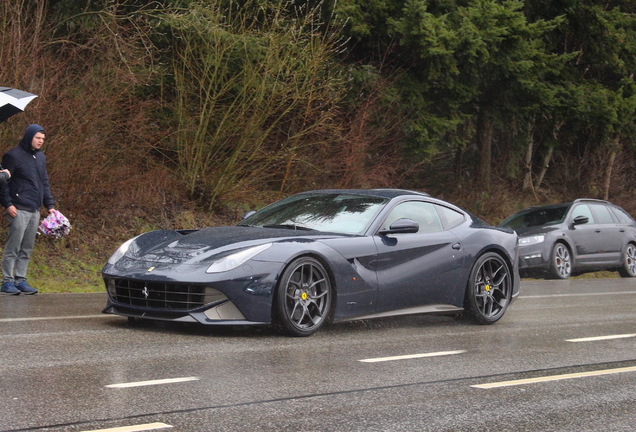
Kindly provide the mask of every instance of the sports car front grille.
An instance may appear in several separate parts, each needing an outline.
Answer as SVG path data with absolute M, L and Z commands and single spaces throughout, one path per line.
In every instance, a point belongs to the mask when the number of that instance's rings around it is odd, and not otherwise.
M 107 278 L 105 282 L 110 296 L 113 301 L 120 304 L 159 310 L 184 311 L 191 311 L 213 302 L 223 300 L 227 298 L 221 293 L 213 288 L 200 285 L 152 282 L 115 278 Z

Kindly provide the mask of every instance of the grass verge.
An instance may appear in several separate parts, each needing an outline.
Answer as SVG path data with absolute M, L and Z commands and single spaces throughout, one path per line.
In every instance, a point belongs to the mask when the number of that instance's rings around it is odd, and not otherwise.
M 30 284 L 39 289 L 41 293 L 71 293 L 104 292 L 104 286 L 101 276 L 101 270 L 109 255 L 115 249 L 94 244 L 74 245 L 73 241 L 66 238 L 58 239 L 46 238 L 40 235 L 36 240 L 36 244 L 31 259 L 27 276 Z

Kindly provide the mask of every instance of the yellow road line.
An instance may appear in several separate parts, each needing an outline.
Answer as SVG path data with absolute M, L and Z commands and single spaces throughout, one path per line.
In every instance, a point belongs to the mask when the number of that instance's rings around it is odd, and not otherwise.
M 563 294 L 527 295 L 520 295 L 519 298 L 528 299 L 545 298 L 568 297 L 574 297 L 597 296 L 619 295 L 632 294 L 636 294 L 636 291 L 620 291 L 618 292 L 605 292 L 583 293 L 573 293 Z
M 628 367 L 594 371 L 578 373 L 566 374 L 533 378 L 498 382 L 486 384 L 472 385 L 469 387 L 487 389 L 513 386 L 561 380 L 604 375 L 632 372 L 636 372 L 636 366 L 632 367 Z
M 82 432 L 132 432 L 145 431 L 157 429 L 172 428 L 173 426 L 163 423 L 151 423 L 147 424 L 143 424 L 132 426 L 121 427 L 105 429 L 86 431 Z

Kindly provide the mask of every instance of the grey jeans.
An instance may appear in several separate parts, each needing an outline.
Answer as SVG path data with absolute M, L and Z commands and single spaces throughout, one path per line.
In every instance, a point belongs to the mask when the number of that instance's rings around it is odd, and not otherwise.
M 17 284 L 25 280 L 29 261 L 34 245 L 40 218 L 39 211 L 33 212 L 17 210 L 17 216 L 13 218 L 7 215 L 8 224 L 7 233 L 7 241 L 4 250 L 2 261 L 2 266 L 3 276 L 2 283 L 13 281 Z

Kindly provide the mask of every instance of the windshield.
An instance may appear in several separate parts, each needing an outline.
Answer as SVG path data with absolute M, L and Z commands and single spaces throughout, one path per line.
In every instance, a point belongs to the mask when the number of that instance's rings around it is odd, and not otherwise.
M 538 208 L 520 212 L 513 215 L 508 218 L 501 223 L 500 226 L 515 229 L 534 227 L 559 224 L 563 222 L 570 206 L 570 204 L 563 204 L 561 205 Z
M 370 196 L 335 193 L 318 193 L 294 195 L 270 205 L 243 220 L 239 225 L 277 228 L 298 229 L 349 234 L 363 234 L 383 206 L 389 201 L 385 198 Z

